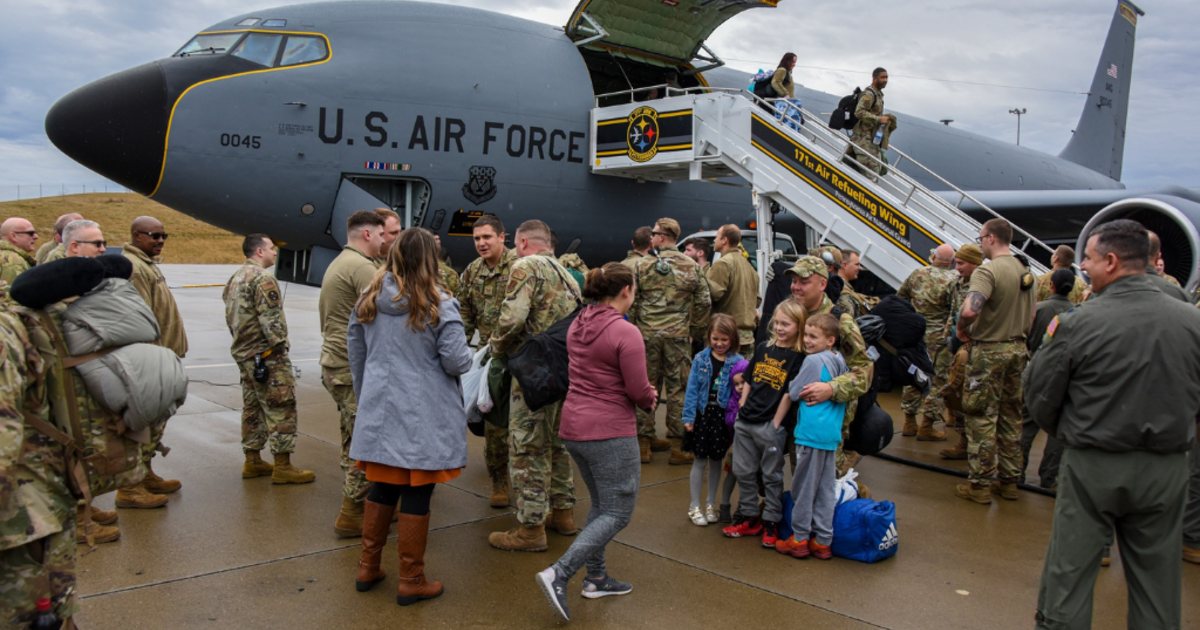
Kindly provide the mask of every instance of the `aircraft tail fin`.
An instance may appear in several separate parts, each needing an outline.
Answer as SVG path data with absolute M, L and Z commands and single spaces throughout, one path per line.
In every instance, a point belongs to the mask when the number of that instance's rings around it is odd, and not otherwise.
M 1082 165 L 1119 181 L 1121 177 L 1137 19 L 1145 13 L 1129 0 L 1119 0 L 1091 85 L 1090 93 L 1073 135 L 1058 157 Z

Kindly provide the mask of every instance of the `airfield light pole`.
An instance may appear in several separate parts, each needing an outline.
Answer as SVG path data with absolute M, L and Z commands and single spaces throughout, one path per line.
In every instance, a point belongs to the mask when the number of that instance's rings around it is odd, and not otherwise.
M 1019 109 L 1010 109 L 1008 113 L 1017 115 L 1018 120 L 1017 133 L 1017 141 L 1016 143 L 1019 147 L 1020 141 L 1020 128 L 1021 116 L 1027 113 L 1027 111 L 1024 107 Z

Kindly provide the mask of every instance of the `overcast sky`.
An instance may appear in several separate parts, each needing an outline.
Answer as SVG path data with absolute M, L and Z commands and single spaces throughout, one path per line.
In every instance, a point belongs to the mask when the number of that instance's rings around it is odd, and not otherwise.
M 919 3 L 879 3 L 862 1 L 781 0 L 779 8 L 748 11 L 719 29 L 708 44 L 733 67 L 750 71 L 772 67 L 785 50 L 799 55 L 796 79 L 806 86 L 841 95 L 867 82 L 870 69 L 880 64 L 889 68 L 888 108 L 932 120 L 951 118 L 955 126 L 1015 143 L 1017 118 L 1007 110 L 1025 107 L 1020 144 L 1052 154 L 1060 152 L 1077 120 L 1116 5 L 1116 0 L 1010 0 L 1006 2 L 967 0 L 924 0 Z M 197 31 L 258 6 L 246 0 L 42 0 L 7 3 L 0 41 L 0 200 L 15 197 L 17 183 L 25 187 L 40 183 L 102 186 L 105 180 L 58 153 L 42 131 L 45 113 L 55 100 L 78 86 L 115 72 L 171 54 Z M 1169 184 L 1200 187 L 1200 89 L 1194 73 L 1200 48 L 1195 30 L 1200 21 L 1200 4 L 1194 0 L 1143 0 L 1147 15 L 1139 19 L 1123 179 L 1131 190 Z M 447 3 L 479 7 L 556 25 L 566 21 L 577 0 L 460 0 Z M 1037 88 L 985 87 L 966 82 Z

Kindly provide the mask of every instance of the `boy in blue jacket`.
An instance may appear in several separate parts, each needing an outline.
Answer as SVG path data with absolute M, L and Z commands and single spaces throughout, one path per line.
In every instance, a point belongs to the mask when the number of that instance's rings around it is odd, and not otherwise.
M 839 403 L 829 400 L 819 403 L 808 402 L 799 409 L 795 437 L 797 445 L 795 468 L 791 489 L 794 505 L 792 515 L 793 537 L 779 540 L 775 547 L 778 552 L 798 558 L 814 557 L 824 560 L 831 558 L 834 512 L 837 505 L 835 455 L 841 436 L 846 403 Z M 848 371 L 844 358 L 835 351 L 839 333 L 839 321 L 832 314 L 822 313 L 810 316 L 805 325 L 803 339 L 806 355 L 798 375 L 789 385 L 790 401 L 797 401 L 802 390 L 810 383 L 829 381 Z M 780 420 L 788 411 L 781 406 Z

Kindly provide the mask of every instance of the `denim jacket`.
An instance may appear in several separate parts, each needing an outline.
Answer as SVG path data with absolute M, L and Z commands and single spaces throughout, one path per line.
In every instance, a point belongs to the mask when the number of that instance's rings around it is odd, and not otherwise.
M 683 424 L 692 425 L 707 405 L 709 393 L 708 389 L 711 379 L 711 348 L 704 348 L 693 360 L 686 390 L 682 420 Z M 734 366 L 744 358 L 739 353 L 727 353 L 725 363 L 718 378 L 718 402 L 723 409 L 727 404 L 732 392 L 733 384 L 730 374 Z

